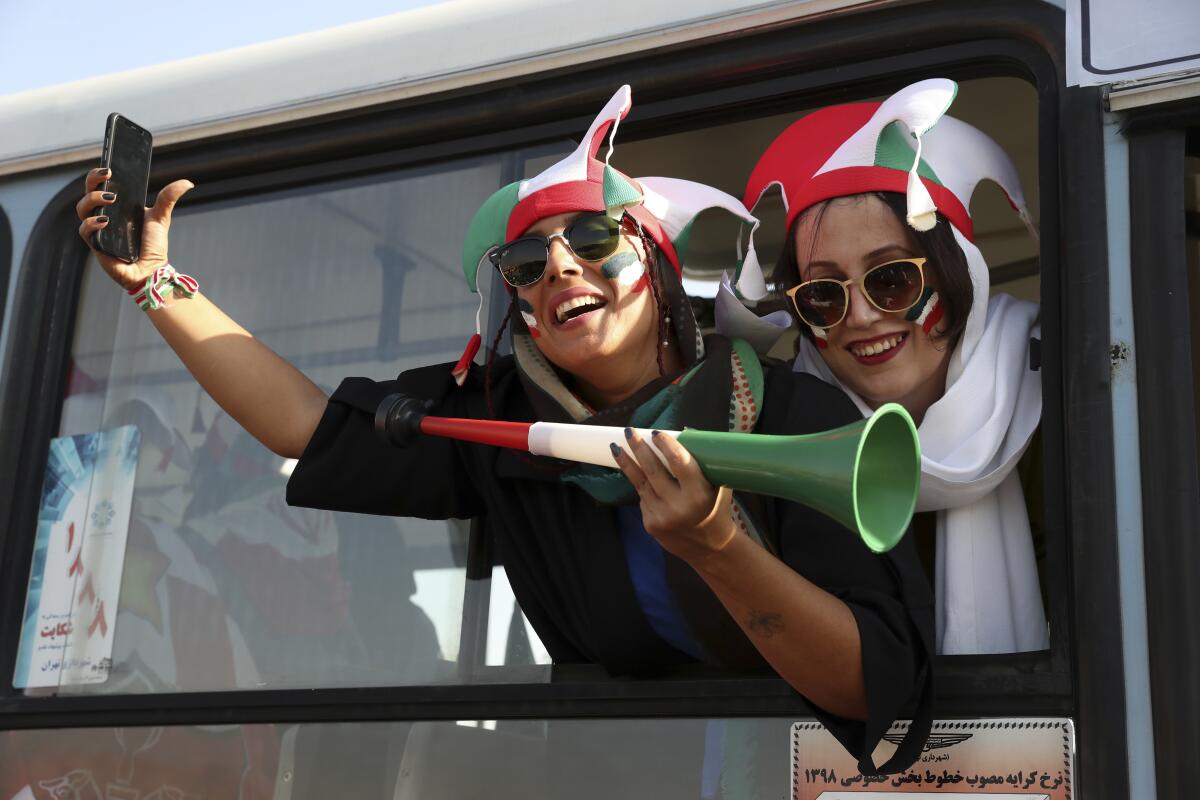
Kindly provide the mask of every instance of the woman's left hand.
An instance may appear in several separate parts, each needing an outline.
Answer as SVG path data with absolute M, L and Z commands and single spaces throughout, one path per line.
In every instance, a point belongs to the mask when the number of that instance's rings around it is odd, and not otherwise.
M 626 428 L 626 437 L 635 458 L 631 458 L 625 451 L 614 446 L 613 450 L 618 466 L 639 494 L 644 526 L 663 548 L 684 560 L 694 564 L 719 552 L 738 534 L 730 513 L 732 498 L 731 491 L 726 487 L 715 488 L 708 482 L 694 458 L 674 437 L 655 433 L 652 441 L 662 455 L 662 460 L 636 430 Z

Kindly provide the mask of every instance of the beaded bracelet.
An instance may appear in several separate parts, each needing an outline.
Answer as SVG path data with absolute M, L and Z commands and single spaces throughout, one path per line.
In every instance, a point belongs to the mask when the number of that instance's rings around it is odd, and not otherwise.
M 161 308 L 166 305 L 162 292 L 169 286 L 173 286 L 182 291 L 185 296 L 192 297 L 198 290 L 198 282 L 190 276 L 177 272 L 171 265 L 167 264 L 157 269 L 145 279 L 141 285 L 129 290 L 128 294 L 132 297 L 139 308 L 149 311 Z

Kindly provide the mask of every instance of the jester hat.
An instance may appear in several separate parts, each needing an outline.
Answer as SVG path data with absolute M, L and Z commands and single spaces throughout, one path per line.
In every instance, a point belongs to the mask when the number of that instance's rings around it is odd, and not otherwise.
M 469 289 L 478 294 L 479 269 L 491 270 L 489 255 L 503 244 L 519 237 L 538 220 L 563 213 L 607 211 L 615 219 L 626 213 L 638 222 L 674 270 L 676 278 L 681 275 L 692 224 L 701 211 L 719 206 L 752 224 L 756 221 L 736 198 L 709 186 L 691 181 L 661 177 L 631 178 L 611 166 L 616 130 L 632 107 L 630 86 L 624 85 L 610 98 L 573 153 L 534 177 L 504 186 L 485 201 L 469 225 L 463 247 L 463 271 Z M 477 313 L 475 335 L 453 373 L 461 385 L 480 343 L 481 319 Z M 607 136 L 608 144 L 602 161 L 599 156 Z
M 986 179 L 997 183 L 1028 228 L 1036 236 L 1014 165 L 995 142 L 971 125 L 944 115 L 957 94 L 957 85 L 948 79 L 929 79 L 907 86 L 882 102 L 836 105 L 808 114 L 784 130 L 765 151 L 750 175 L 744 195 L 745 206 L 752 209 L 772 187 L 780 187 L 785 207 L 787 231 L 798 216 L 815 204 L 836 197 L 881 191 L 906 194 L 908 224 L 917 231 L 928 231 L 936 225 L 938 212 L 969 242 L 975 238 L 968 206 L 977 185 Z M 754 302 L 765 296 L 765 286 L 751 239 L 748 254 L 735 280 L 739 295 Z

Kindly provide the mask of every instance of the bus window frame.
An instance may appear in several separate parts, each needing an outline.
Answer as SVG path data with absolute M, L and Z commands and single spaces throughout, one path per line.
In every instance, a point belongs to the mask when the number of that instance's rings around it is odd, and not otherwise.
M 156 152 L 154 184 L 184 174 L 198 182 L 194 203 L 575 137 L 621 78 L 638 85 L 638 113 L 621 128 L 623 137 L 638 138 L 893 90 L 916 78 L 940 73 L 956 79 L 1011 74 L 1038 88 L 1045 460 L 1052 649 L 1043 653 L 938 658 L 939 716 L 1029 715 L 1074 716 L 1080 725 L 1080 779 L 1094 797 L 1120 797 L 1127 786 L 1122 667 L 1110 654 L 1121 652 L 1117 574 L 1107 316 L 1093 312 L 1108 305 L 1107 246 L 1094 221 L 1103 218 L 1104 198 L 1099 93 L 1096 89 L 1063 88 L 1063 12 L 1047 4 L 1015 0 L 962 4 L 939 1 L 866 11 L 593 64 L 461 91 L 449 98 L 417 98 L 363 113 L 313 120 Z M 0 728 L 181 723 L 569 717 L 811 715 L 803 701 L 779 678 L 718 678 L 700 671 L 667 679 L 632 682 L 606 678 L 597 667 L 558 667 L 550 684 L 471 685 L 30 698 L 8 692 L 0 712 Z M 37 397 L 61 398 L 85 248 L 70 231 L 77 182 L 61 191 L 38 222 L 22 262 L 13 345 L 45 356 L 15 370 Z M 11 380 L 0 398 L 2 419 L 25 423 L 6 433 L 0 453 L 0 507 L 12 509 L 1 522 L 5 608 L 22 607 L 32 543 L 6 533 L 32 529 L 47 441 L 57 421 L 61 400 L 35 407 Z M 19 620 L 11 613 L 0 621 L 0 672 L 11 676 Z M 1069 185 L 1073 202 L 1059 204 Z
M 1130 260 L 1137 359 L 1137 383 L 1149 667 L 1156 764 L 1156 782 L 1160 797 L 1186 797 L 1200 781 L 1200 762 L 1195 757 L 1196 742 L 1200 742 L 1200 720 L 1194 712 L 1200 704 L 1200 609 L 1200 544 L 1193 533 L 1200 530 L 1200 469 L 1197 462 L 1196 399 L 1191 381 L 1178 379 L 1200 368 L 1190 342 L 1194 315 L 1190 306 L 1186 236 L 1184 158 L 1200 155 L 1200 98 L 1128 113 L 1124 119 L 1124 132 L 1128 139 L 1130 186 Z
M 11 225 L 3 207 L 0 207 L 0 330 L 3 330 L 7 297 L 12 273 L 13 245 L 13 238 Z

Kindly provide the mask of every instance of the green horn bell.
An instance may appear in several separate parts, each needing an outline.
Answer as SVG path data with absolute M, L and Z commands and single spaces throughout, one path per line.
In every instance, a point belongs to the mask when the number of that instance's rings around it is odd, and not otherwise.
M 805 435 L 772 436 L 687 429 L 680 433 L 679 440 L 697 460 L 707 479 L 714 485 L 726 485 L 733 489 L 774 496 L 804 504 L 832 518 L 859 535 L 870 549 L 878 554 L 892 549 L 906 532 L 915 507 L 920 481 L 920 446 L 915 424 L 902 406 L 892 403 L 883 405 L 869 418 L 826 432 Z

